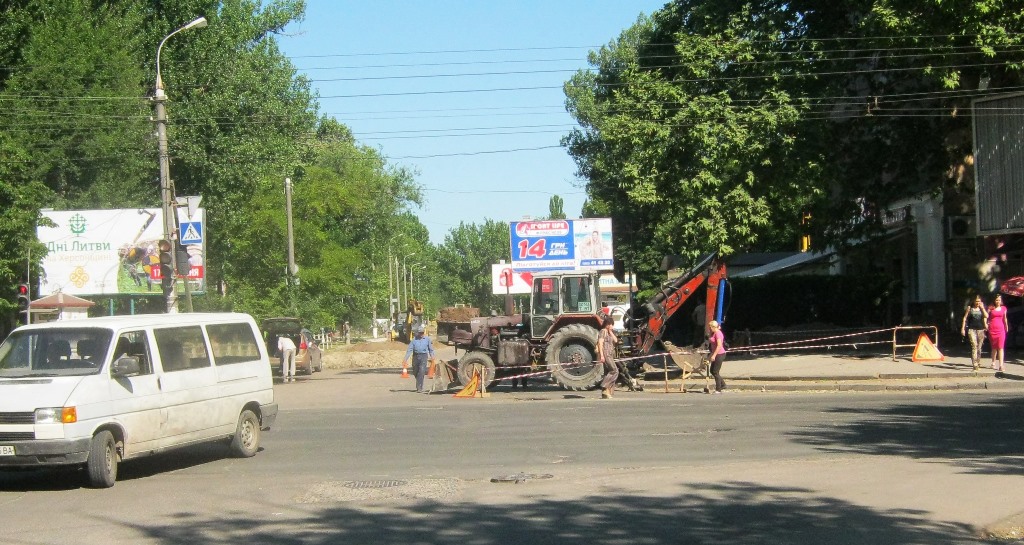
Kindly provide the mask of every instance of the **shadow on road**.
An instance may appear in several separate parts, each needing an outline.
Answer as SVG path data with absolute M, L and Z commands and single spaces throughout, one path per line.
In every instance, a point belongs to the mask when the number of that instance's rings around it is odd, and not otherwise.
M 141 458 L 125 461 L 119 464 L 117 481 L 121 482 L 145 478 L 202 465 L 223 460 L 231 457 L 227 441 L 205 443 Z M 77 467 L 51 467 L 40 469 L 12 470 L 0 471 L 0 491 L 46 491 L 69 490 L 87 487 L 87 477 L 83 468 Z M 263 452 L 262 446 L 258 451 Z
M 913 510 L 876 510 L 819 495 L 807 489 L 768 487 L 735 481 L 686 490 L 666 497 L 635 494 L 611 489 L 602 495 L 564 501 L 532 497 L 520 504 L 482 505 L 462 502 L 410 501 L 397 505 L 374 505 L 334 504 L 304 516 L 268 520 L 267 513 L 176 513 L 173 523 L 150 525 L 139 523 L 133 527 L 150 538 L 169 545 L 257 543 L 266 544 L 416 544 L 544 544 L 585 543 L 597 545 L 634 543 L 731 544 L 777 543 L 796 544 L 963 544 L 980 542 L 970 527 L 927 520 L 924 513 Z M 292 505 L 283 505 L 275 510 L 294 514 Z
M 903 456 L 915 459 L 930 459 L 957 464 L 975 473 L 1017 475 L 1024 475 L 1022 453 L 1024 442 L 1024 398 L 1006 397 L 981 401 L 973 405 L 950 406 L 935 404 L 907 404 L 875 409 L 858 409 L 838 408 L 828 411 L 842 416 L 840 424 L 807 428 L 790 435 L 801 443 L 813 445 L 825 451 L 877 455 Z

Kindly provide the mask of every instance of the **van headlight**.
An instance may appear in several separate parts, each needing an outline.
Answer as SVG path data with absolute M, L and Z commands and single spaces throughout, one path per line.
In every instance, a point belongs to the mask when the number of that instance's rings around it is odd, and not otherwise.
M 65 424 L 77 422 L 77 412 L 75 407 L 57 407 L 55 408 L 40 408 L 35 410 L 35 423 L 38 424 Z

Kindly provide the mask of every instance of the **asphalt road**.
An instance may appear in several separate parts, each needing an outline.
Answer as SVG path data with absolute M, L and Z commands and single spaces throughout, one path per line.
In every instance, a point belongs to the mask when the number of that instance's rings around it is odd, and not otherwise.
M 274 430 L 263 435 L 263 450 L 251 459 L 230 459 L 220 444 L 125 463 L 114 489 L 87 490 L 76 472 L 0 473 L 0 542 L 13 544 L 220 543 L 330 544 L 667 543 L 902 543 L 952 544 L 984 542 L 987 529 L 1011 532 L 1024 499 L 1022 452 L 1024 401 L 1018 394 L 985 392 L 674 395 L 622 392 L 616 401 L 602 401 L 592 392 L 572 393 L 541 386 L 525 393 L 499 389 L 488 399 L 454 399 L 447 395 L 421 395 L 406 391 L 412 385 L 385 371 L 320 374 L 308 381 L 277 387 L 282 410 Z

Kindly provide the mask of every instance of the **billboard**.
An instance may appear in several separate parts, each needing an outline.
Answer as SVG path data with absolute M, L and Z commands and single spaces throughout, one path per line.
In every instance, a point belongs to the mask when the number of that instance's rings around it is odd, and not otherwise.
M 59 292 L 81 296 L 114 295 L 162 295 L 157 244 L 163 236 L 163 215 L 160 209 L 141 208 L 137 209 L 42 211 L 42 215 L 52 221 L 54 226 L 39 226 L 36 232 L 40 242 L 46 246 L 48 254 L 42 261 L 43 274 L 40 280 L 39 295 L 43 296 Z M 188 256 L 189 270 L 188 274 L 189 288 L 195 293 L 205 293 L 205 210 L 199 207 L 189 218 L 187 208 L 178 208 L 180 241 Z
M 512 269 L 519 270 L 613 270 L 612 222 L 610 218 L 589 218 L 574 220 L 547 220 L 512 222 L 510 226 L 510 238 Z

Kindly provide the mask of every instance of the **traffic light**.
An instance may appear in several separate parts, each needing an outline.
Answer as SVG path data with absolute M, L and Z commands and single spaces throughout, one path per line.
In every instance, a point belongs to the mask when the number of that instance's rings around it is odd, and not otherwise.
M 180 242 L 176 242 L 175 246 L 177 271 L 179 276 L 187 277 L 191 268 L 189 261 L 189 256 L 187 251 L 184 246 Z
M 159 241 L 158 245 L 160 273 L 161 277 L 161 285 L 166 295 L 174 288 L 175 271 L 172 265 L 172 252 L 174 247 L 170 240 L 163 239 Z
M 30 292 L 28 284 L 22 284 L 17 285 L 17 304 L 19 312 L 25 312 L 29 309 L 30 301 Z

